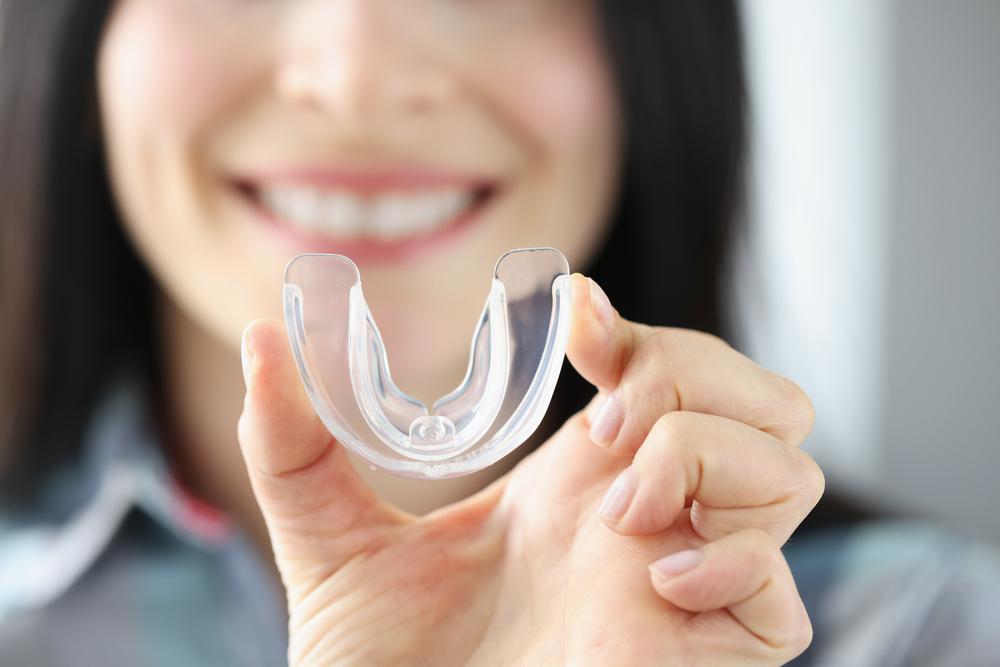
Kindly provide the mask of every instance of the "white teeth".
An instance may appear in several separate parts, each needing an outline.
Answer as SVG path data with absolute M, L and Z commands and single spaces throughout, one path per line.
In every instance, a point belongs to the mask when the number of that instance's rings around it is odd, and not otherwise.
M 374 238 L 388 240 L 428 232 L 448 223 L 470 206 L 473 200 L 473 193 L 469 190 L 454 189 L 416 193 L 395 193 L 380 195 L 370 200 L 344 191 L 324 192 L 312 188 L 291 187 L 260 188 L 259 195 L 261 203 L 278 217 L 297 227 L 349 238 Z
M 342 193 L 336 193 L 326 198 L 322 215 L 327 227 L 340 233 L 345 236 L 357 236 L 361 231 L 364 207 L 359 198 Z
M 292 190 L 288 199 L 289 213 L 298 220 L 302 220 L 304 224 L 310 227 L 314 227 L 318 225 L 319 221 L 318 210 L 319 199 L 315 191 L 307 190 Z

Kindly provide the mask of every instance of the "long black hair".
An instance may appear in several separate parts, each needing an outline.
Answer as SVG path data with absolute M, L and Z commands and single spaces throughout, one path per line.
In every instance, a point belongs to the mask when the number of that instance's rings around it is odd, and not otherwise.
M 154 392 L 157 382 L 152 280 L 124 237 L 107 180 L 96 103 L 96 54 L 111 0 L 1 0 L 0 5 L 0 472 L 0 503 L 10 510 L 27 507 L 46 476 L 79 456 L 86 419 L 114 373 L 126 364 L 146 377 Z M 589 270 L 626 318 L 722 333 L 721 278 L 741 192 L 741 173 L 745 150 L 745 98 L 740 26 L 735 0 L 594 0 L 603 25 L 606 46 L 615 74 L 627 131 L 622 188 L 609 240 Z M 581 406 L 593 390 L 568 368 L 550 414 L 560 422 Z
M 644 323 L 696 329 L 722 336 L 727 334 L 725 282 L 732 244 L 740 219 L 747 140 L 742 31 L 736 4 L 733 0 L 597 0 L 607 49 L 616 78 L 626 130 L 622 185 L 610 238 L 587 273 L 601 285 L 623 317 Z M 586 404 L 594 390 L 566 363 L 547 423 L 558 425 Z

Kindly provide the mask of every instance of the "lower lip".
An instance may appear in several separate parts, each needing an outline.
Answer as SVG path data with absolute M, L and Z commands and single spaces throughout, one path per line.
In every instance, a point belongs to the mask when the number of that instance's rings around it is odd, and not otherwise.
M 241 193 L 243 200 L 249 204 L 267 232 L 275 241 L 299 254 L 318 253 L 343 255 L 358 263 L 395 263 L 419 260 L 429 255 L 443 251 L 468 233 L 482 216 L 483 211 L 495 197 L 495 192 L 480 200 L 437 230 L 430 233 L 404 237 L 397 240 L 380 240 L 374 239 L 352 240 L 337 239 L 292 226 L 278 218 L 252 196 Z

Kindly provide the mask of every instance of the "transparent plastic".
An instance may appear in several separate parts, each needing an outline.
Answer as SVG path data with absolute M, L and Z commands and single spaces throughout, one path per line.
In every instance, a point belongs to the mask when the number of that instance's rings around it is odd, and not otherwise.
M 300 255 L 291 261 L 285 271 L 284 314 L 294 358 L 311 402 L 331 434 L 372 467 L 404 477 L 441 479 L 475 472 L 499 460 L 525 441 L 541 422 L 552 396 L 564 358 L 570 321 L 569 276 L 567 259 L 554 248 L 537 248 L 511 251 L 498 260 L 489 296 L 473 335 L 467 375 L 457 389 L 428 407 L 402 392 L 393 383 L 381 335 L 364 299 L 359 271 L 353 261 L 341 255 Z

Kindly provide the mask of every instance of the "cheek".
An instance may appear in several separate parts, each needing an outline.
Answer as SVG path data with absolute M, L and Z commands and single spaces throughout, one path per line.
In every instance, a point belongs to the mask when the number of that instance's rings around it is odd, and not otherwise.
M 209 126 L 236 98 L 248 71 L 247 61 L 233 55 L 238 49 L 239 26 L 226 26 L 216 18 L 203 15 L 192 9 L 191 3 L 160 0 L 126 0 L 118 5 L 106 30 L 99 55 L 98 68 L 102 108 L 112 132 L 119 128 L 147 128 L 182 136 L 195 134 Z
M 494 82 L 490 86 L 494 100 L 504 107 L 513 122 L 537 143 L 558 147 L 591 142 L 598 137 L 606 137 L 615 132 L 617 113 L 615 94 L 604 55 L 590 22 L 581 19 L 562 26 L 551 33 L 525 37 L 496 55 L 488 65 L 489 76 L 483 79 Z
M 212 4 L 207 0 L 120 0 L 107 26 L 98 56 L 97 70 L 102 122 L 112 188 L 126 231 L 164 290 L 218 337 L 237 345 L 243 324 L 263 312 L 256 301 L 258 293 L 243 287 L 238 259 L 257 258 L 234 237 L 225 214 L 216 165 L 208 149 L 211 138 L 242 103 L 256 93 L 262 47 L 259 24 L 240 19 L 225 21 L 218 11 L 214 15 L 198 8 Z M 280 285 L 280 266 L 276 275 L 267 274 L 274 284 Z
M 521 120 L 521 124 L 536 137 L 545 139 L 545 143 L 560 145 L 571 144 L 586 138 L 593 132 L 599 132 L 613 120 L 609 102 L 611 96 L 599 71 L 584 71 L 567 61 L 537 62 L 533 71 L 512 85 L 509 97 L 513 110 Z
M 615 88 L 606 58 L 591 21 L 579 19 L 530 35 L 524 34 L 515 42 L 491 55 L 490 76 L 479 79 L 494 108 L 502 112 L 507 130 L 525 150 L 526 167 L 511 218 L 531 222 L 530 244 L 553 246 L 563 251 L 575 271 L 585 267 L 596 251 L 610 223 L 610 214 L 617 191 L 622 145 L 621 122 Z M 517 246 L 524 247 L 525 243 L 519 239 Z

